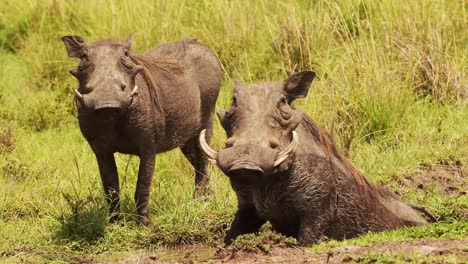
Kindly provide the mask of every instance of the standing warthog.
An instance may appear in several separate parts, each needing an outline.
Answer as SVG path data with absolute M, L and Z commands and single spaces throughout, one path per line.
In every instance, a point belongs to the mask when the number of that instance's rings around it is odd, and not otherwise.
M 307 116 L 301 111 L 291 106 L 291 102 L 307 95 L 309 87 L 316 74 L 311 70 L 292 75 L 283 83 L 266 83 L 244 84 L 236 81 L 232 106 L 226 111 L 218 111 L 218 116 L 227 134 L 226 148 L 218 152 L 210 148 L 205 139 L 203 130 L 200 136 L 200 143 L 206 155 L 217 163 L 220 169 L 228 176 L 238 199 L 238 210 L 225 240 L 228 245 L 240 234 L 257 232 L 266 221 L 270 221 L 274 229 L 285 235 L 296 237 L 301 244 L 307 245 L 315 242 L 323 236 L 336 239 L 350 238 L 369 231 L 378 231 L 406 226 L 420 225 L 427 223 L 412 207 L 423 211 L 423 208 L 405 204 L 383 189 L 372 184 L 339 153 L 329 136 Z
M 75 99 L 78 111 L 78 119 L 81 130 L 96 156 L 104 189 L 109 202 L 111 215 L 119 209 L 119 185 L 118 174 L 114 157 L 115 152 L 138 155 L 140 162 L 135 197 L 138 214 L 138 222 L 143 225 L 149 225 L 148 200 L 154 171 L 156 154 L 179 147 L 195 169 L 196 194 L 202 194 L 208 190 L 209 175 L 207 169 L 207 160 L 200 148 L 197 137 L 202 129 L 212 132 L 213 113 L 220 88 L 221 70 L 219 62 L 215 54 L 195 40 L 185 40 L 162 45 L 138 55 L 129 54 L 132 38 L 131 34 L 125 42 L 110 39 L 88 44 L 79 36 L 66 36 L 62 37 L 70 57 L 80 58 L 80 64 L 69 72 L 79 80 L 79 87 L 75 92 Z M 118 214 L 113 214 L 111 220 L 116 220 Z

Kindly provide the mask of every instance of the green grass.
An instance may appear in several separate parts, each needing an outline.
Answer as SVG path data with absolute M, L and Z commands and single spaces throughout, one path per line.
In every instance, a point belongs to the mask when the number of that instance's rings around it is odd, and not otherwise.
M 117 224 L 107 224 L 107 212 L 95 158 L 78 129 L 72 97 L 77 82 L 67 71 L 78 62 L 68 58 L 60 36 L 77 33 L 89 41 L 110 37 L 124 38 L 135 31 L 133 50 L 139 52 L 161 43 L 184 38 L 196 38 L 217 53 L 224 69 L 224 79 L 217 109 L 229 106 L 233 79 L 248 81 L 284 80 L 290 72 L 312 69 L 318 73 L 308 97 L 295 104 L 333 134 L 335 141 L 351 160 L 371 179 L 402 195 L 403 200 L 423 205 L 440 217 L 441 223 L 418 228 L 369 235 L 343 243 L 382 242 L 393 240 L 467 238 L 468 196 L 449 196 L 431 189 L 420 190 L 402 185 L 400 179 L 415 173 L 421 164 L 434 165 L 461 162 L 465 176 L 468 157 L 467 57 L 468 53 L 467 4 L 458 0 L 412 1 L 329 0 L 257 1 L 129 1 L 16 1 L 2 1 L 0 13 L 0 242 L 0 258 L 41 262 L 56 259 L 74 262 L 75 256 L 142 249 L 156 249 L 162 246 L 196 243 L 217 243 L 229 224 L 235 211 L 236 199 L 225 176 L 216 167 L 211 167 L 214 196 L 209 201 L 193 200 L 193 170 L 178 150 L 159 155 L 151 197 L 152 225 L 148 228 L 136 228 L 133 195 L 138 167 L 138 158 L 116 154 L 122 188 L 122 208 L 125 220 Z M 219 149 L 226 137 L 217 120 L 213 146 Z
M 340 259 L 344 262 L 353 263 L 367 263 L 365 264 L 378 263 L 390 264 L 399 263 L 436 263 L 455 264 L 464 263 L 453 254 L 446 254 L 442 256 L 426 256 L 422 254 L 417 253 L 403 254 L 404 253 L 397 254 L 379 253 L 371 252 L 369 253 L 365 253 L 361 256 L 345 256 Z
M 371 233 L 352 239 L 340 241 L 333 241 L 325 242 L 312 246 L 309 250 L 319 252 L 331 248 L 341 246 L 353 245 L 366 246 L 376 244 L 381 244 L 387 242 L 393 242 L 404 241 L 414 239 L 465 239 L 468 235 L 468 223 L 465 221 L 453 221 L 449 223 L 433 223 L 428 225 L 411 228 L 406 228 L 376 233 Z

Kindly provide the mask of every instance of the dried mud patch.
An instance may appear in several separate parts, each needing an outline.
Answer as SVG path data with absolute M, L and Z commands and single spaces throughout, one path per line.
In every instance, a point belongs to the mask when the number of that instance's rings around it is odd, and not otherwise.
M 35 248 L 29 247 L 22 247 L 0 252 L 0 263 L 48 263 L 53 262 L 74 263 L 78 263 L 82 264 L 93 263 L 91 256 L 87 256 L 83 254 L 74 254 L 71 252 L 64 252 L 43 250 Z
M 213 254 L 214 249 L 201 246 L 200 248 L 194 247 L 187 249 L 179 248 L 174 256 L 169 258 L 160 251 L 158 253 L 146 254 L 142 252 L 123 259 L 109 258 L 102 259 L 92 263 L 315 263 L 319 264 L 326 263 L 418 263 L 466 263 L 468 260 L 468 240 L 419 240 L 415 241 L 392 242 L 366 246 L 350 246 L 332 247 L 319 251 L 312 251 L 299 247 L 293 247 L 280 243 L 267 242 L 269 248 L 268 252 L 262 251 L 253 251 L 242 249 L 238 249 L 234 250 L 232 247 L 220 248 Z
M 233 251 L 226 255 L 217 255 L 217 258 L 210 261 L 212 263 L 318 263 L 320 256 L 315 255 L 307 252 L 303 249 L 298 247 L 294 248 L 281 246 L 276 246 L 271 248 L 271 249 L 268 253 L 264 252 Z
M 391 242 L 369 246 L 345 246 L 333 248 L 325 255 L 315 263 L 380 263 L 386 259 L 387 263 L 398 263 L 402 262 L 409 263 L 447 263 L 447 261 L 458 263 L 466 263 L 463 261 L 468 261 L 468 240 L 420 240 L 414 241 Z
M 436 165 L 429 165 L 423 164 L 413 173 L 403 178 L 398 179 L 401 184 L 415 190 L 426 191 L 434 191 L 441 195 L 446 195 L 455 197 L 464 196 L 467 194 L 468 186 L 468 180 L 467 175 L 468 169 L 463 165 L 461 161 L 456 161 L 451 163 L 447 162 L 441 162 Z
M 271 230 L 263 230 L 259 235 L 249 234 L 240 236 L 230 245 L 226 247 L 219 247 L 215 255 L 216 260 L 222 263 L 258 263 L 258 261 L 262 262 L 281 263 L 286 263 L 291 259 L 307 259 L 308 255 L 298 244 L 295 238 L 285 237 Z
M 267 241 L 268 251 L 260 250 L 236 249 L 232 247 L 220 248 L 209 247 L 205 245 L 196 245 L 155 250 L 134 250 L 117 253 L 106 253 L 95 255 L 90 254 L 74 255 L 70 253 L 58 252 L 51 254 L 28 248 L 17 249 L 8 253 L 4 252 L 0 254 L 0 262 L 11 263 L 21 263 L 25 262 L 32 263 L 40 262 L 61 261 L 69 263 L 318 263 L 433 263 L 468 263 L 468 239 L 459 240 L 423 240 L 391 242 L 365 246 L 330 246 L 325 248 L 320 245 L 320 250 L 314 248 L 310 249 L 287 245 L 282 242 Z
M 400 196 L 411 196 L 418 197 L 418 205 L 424 204 L 430 208 L 429 210 L 436 217 L 438 221 L 451 221 L 457 219 L 468 219 L 468 207 L 465 202 L 467 198 L 468 184 L 468 179 L 467 175 L 468 169 L 464 162 L 458 160 L 454 161 L 446 161 L 444 160 L 432 165 L 422 164 L 417 168 L 412 170 L 404 176 L 396 176 L 392 177 L 395 183 L 394 188 L 396 194 Z
M 252 252 L 238 251 L 228 257 L 222 258 L 212 259 L 206 263 L 319 263 L 398 263 L 402 262 L 409 263 L 463 263 L 468 260 L 468 240 L 420 240 L 414 241 L 392 242 L 367 246 L 345 246 L 327 249 L 320 252 L 311 252 L 298 247 L 290 247 L 278 246 L 272 247 L 268 253 L 262 252 Z
M 295 238 L 282 236 L 281 234 L 277 233 L 266 227 L 258 235 L 254 234 L 248 234 L 240 236 L 230 245 L 226 247 L 219 247 L 215 255 L 216 259 L 222 262 L 237 263 L 243 263 L 246 261 L 252 261 L 258 259 L 270 260 L 275 262 L 282 263 L 286 262 L 289 258 L 298 259 L 304 259 L 308 254 L 301 248 L 299 246 Z

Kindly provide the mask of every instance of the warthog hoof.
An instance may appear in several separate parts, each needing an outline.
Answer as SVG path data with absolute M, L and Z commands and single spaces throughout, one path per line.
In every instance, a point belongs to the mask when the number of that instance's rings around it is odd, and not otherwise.
M 210 199 L 213 195 L 213 192 L 209 186 L 199 186 L 195 188 L 194 194 L 194 198 L 198 200 L 202 200 L 206 201 Z
M 137 219 L 139 226 L 143 226 L 145 227 L 149 226 L 151 222 L 149 218 L 150 217 L 144 216 L 138 216 L 138 219 Z
M 114 223 L 120 221 L 122 219 L 122 215 L 119 213 L 113 212 L 115 213 L 112 213 L 110 218 L 109 221 L 110 223 Z

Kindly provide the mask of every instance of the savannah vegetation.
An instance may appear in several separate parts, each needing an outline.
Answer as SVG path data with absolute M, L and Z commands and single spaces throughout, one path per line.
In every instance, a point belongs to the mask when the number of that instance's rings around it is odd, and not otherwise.
M 198 1 L 111 1 L 17 1 L 3 0 L 0 6 L 0 262 L 22 261 L 47 262 L 51 260 L 76 261 L 82 256 L 200 243 L 212 246 L 219 244 L 231 221 L 236 208 L 236 199 L 227 179 L 215 166 L 211 166 L 211 184 L 214 194 L 209 200 L 194 199 L 193 169 L 178 149 L 158 155 L 150 200 L 152 225 L 147 228 L 137 228 L 133 196 L 138 168 L 138 158 L 115 154 L 120 175 L 123 219 L 115 224 L 108 224 L 108 214 L 95 157 L 79 130 L 73 98 L 76 81 L 67 71 L 79 62 L 68 57 L 60 37 L 64 35 L 80 35 L 89 42 L 108 37 L 124 38 L 134 31 L 133 52 L 141 52 L 158 44 L 185 38 L 195 38 L 212 49 L 219 56 L 225 77 L 216 109 L 222 109 L 230 105 L 233 81 L 282 81 L 292 72 L 313 69 L 317 74 L 308 96 L 294 104 L 328 130 L 343 153 L 373 181 L 385 186 L 404 201 L 424 206 L 436 215 L 439 221 L 431 225 L 368 235 L 345 242 L 325 241 L 311 248 L 318 251 L 339 245 L 367 244 L 420 239 L 466 239 L 468 235 L 468 181 L 466 177 L 468 157 L 467 57 L 468 53 L 468 4 L 461 0 L 406 1 L 329 0 L 253 1 L 202 0 Z M 216 119 L 212 147 L 221 149 L 226 135 Z

